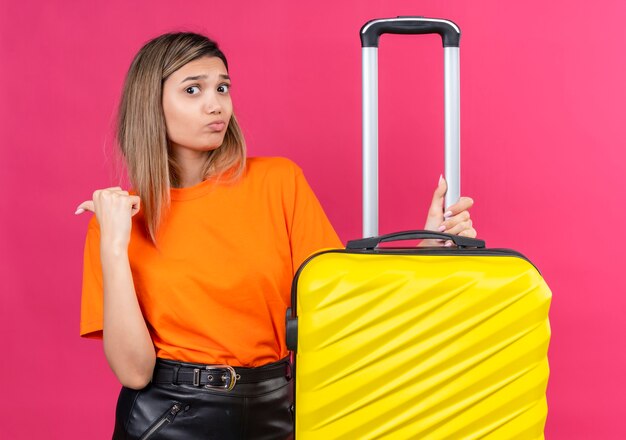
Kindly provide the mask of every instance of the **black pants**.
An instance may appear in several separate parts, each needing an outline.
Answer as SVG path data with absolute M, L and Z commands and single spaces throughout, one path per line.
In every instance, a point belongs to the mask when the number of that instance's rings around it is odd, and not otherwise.
M 237 383 L 232 390 L 207 389 L 189 384 L 152 383 L 139 391 L 122 387 L 118 400 L 113 440 L 161 440 L 170 439 L 183 440 L 190 439 L 241 440 L 245 439 L 272 440 L 293 439 L 293 381 L 287 376 L 267 379 L 257 383 Z M 181 365 L 196 365 L 187 363 Z

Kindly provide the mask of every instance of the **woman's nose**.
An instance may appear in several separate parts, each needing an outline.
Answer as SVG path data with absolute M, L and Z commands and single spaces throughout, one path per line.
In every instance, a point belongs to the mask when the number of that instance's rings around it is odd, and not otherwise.
M 222 107 L 219 98 L 216 93 L 208 93 L 205 95 L 204 110 L 208 114 L 218 114 L 222 112 Z

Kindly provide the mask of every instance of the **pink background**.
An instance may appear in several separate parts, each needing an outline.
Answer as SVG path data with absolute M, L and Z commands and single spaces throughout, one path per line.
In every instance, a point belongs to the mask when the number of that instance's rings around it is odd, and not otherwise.
M 7 439 L 110 439 L 118 385 L 103 356 L 101 343 L 78 338 L 83 242 L 89 215 L 74 216 L 75 207 L 98 188 L 116 185 L 110 155 L 114 115 L 124 75 L 134 54 L 146 40 L 168 30 L 202 31 L 218 40 L 230 60 L 235 107 L 253 155 L 287 155 L 301 165 L 343 240 L 360 235 L 360 26 L 370 18 L 403 15 L 420 15 L 451 18 L 461 26 L 463 193 L 476 199 L 472 215 L 480 235 L 491 247 L 506 246 L 527 254 L 542 271 L 553 292 L 547 439 L 626 439 L 626 384 L 624 246 L 625 191 L 623 181 L 626 142 L 623 136 L 626 66 L 624 27 L 626 4 L 621 0 L 503 2 L 499 0 L 418 2 L 361 0 L 352 2 L 174 1 L 4 1 L 0 7 L 1 99 L 0 219 L 2 243 L 0 250 L 2 352 L 0 370 L 2 385 L 0 436 Z M 438 37 L 383 37 L 380 47 L 382 232 L 421 227 L 442 166 L 442 55 Z

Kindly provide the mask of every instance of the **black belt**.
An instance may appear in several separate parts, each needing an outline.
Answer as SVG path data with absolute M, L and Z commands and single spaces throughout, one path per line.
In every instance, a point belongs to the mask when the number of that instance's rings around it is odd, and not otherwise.
M 230 391 L 237 383 L 244 384 L 256 383 L 271 379 L 282 377 L 291 378 L 291 369 L 289 361 L 285 359 L 278 362 L 255 368 L 241 367 L 233 367 L 226 365 L 208 365 L 184 363 L 169 360 L 157 359 L 152 381 L 153 383 L 186 384 L 210 389 L 215 388 L 221 388 Z

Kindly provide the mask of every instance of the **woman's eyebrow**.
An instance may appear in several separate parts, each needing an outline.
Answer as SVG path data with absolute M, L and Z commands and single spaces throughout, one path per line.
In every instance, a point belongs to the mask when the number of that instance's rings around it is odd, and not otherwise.
M 195 81 L 201 79 L 207 79 L 209 75 L 204 74 L 202 75 L 192 76 L 186 77 L 183 81 L 182 79 L 181 84 L 187 81 Z M 220 74 L 218 78 L 223 79 L 230 80 L 230 76 L 225 74 Z

